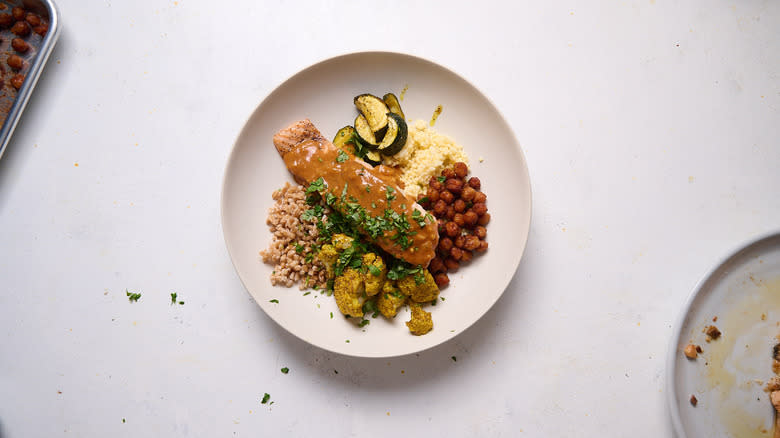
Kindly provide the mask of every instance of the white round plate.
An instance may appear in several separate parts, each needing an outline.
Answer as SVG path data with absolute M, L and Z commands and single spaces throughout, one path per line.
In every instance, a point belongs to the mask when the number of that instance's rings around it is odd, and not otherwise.
M 402 54 L 382 52 L 365 52 L 335 57 L 306 68 L 277 87 L 258 107 L 247 121 L 234 146 L 225 171 L 222 196 L 222 225 L 227 247 L 235 267 L 244 285 L 260 306 L 274 321 L 302 340 L 327 350 L 347 355 L 365 357 L 389 357 L 417 352 L 438 345 L 462 332 L 485 314 L 501 295 L 516 271 L 527 241 L 531 215 L 531 188 L 525 158 L 511 129 L 492 103 L 467 81 L 447 69 L 426 60 Z M 295 121 L 308 117 L 327 138 L 333 138 L 338 129 L 353 122 L 357 113 L 351 99 L 361 93 L 383 94 L 391 91 L 401 98 L 404 87 L 408 87 L 401 104 L 407 118 L 429 120 L 438 104 L 444 108 L 434 127 L 463 145 L 470 158 L 470 174 L 481 179 L 491 217 L 488 232 L 489 250 L 452 275 L 450 285 L 441 292 L 445 300 L 431 308 L 435 329 L 423 336 L 412 336 L 404 324 L 409 318 L 408 308 L 390 322 L 379 316 L 362 329 L 341 317 L 333 298 L 314 292 L 306 296 L 297 288 L 272 287 L 270 283 L 271 266 L 262 263 L 258 253 L 270 244 L 271 236 L 266 220 L 272 192 L 292 179 L 272 143 L 273 134 Z
M 772 375 L 772 350 L 780 333 L 780 232 L 775 232 L 752 241 L 729 254 L 702 279 L 694 290 L 676 328 L 670 346 L 667 361 L 667 397 L 673 424 L 679 438 L 714 437 L 772 436 L 774 413 L 767 394 L 763 390 L 764 384 Z M 703 351 L 694 361 L 683 356 L 683 348 L 690 343 L 700 345 Z M 710 325 L 715 325 L 723 334 L 717 339 L 707 343 L 703 330 Z M 699 401 L 695 407 L 689 402 L 692 394 Z

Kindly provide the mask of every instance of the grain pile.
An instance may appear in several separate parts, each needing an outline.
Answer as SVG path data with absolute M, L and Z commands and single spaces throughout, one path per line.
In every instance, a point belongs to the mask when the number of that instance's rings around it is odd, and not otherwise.
M 272 196 L 276 202 L 269 210 L 267 221 L 272 234 L 272 242 L 267 249 L 259 252 L 263 262 L 275 265 L 271 277 L 271 284 L 290 287 L 298 283 L 301 290 L 316 286 L 322 288 L 326 287 L 327 279 L 325 267 L 321 264 L 315 255 L 314 250 L 318 236 L 318 231 L 315 223 L 300 221 L 301 214 L 308 209 L 305 199 L 305 190 L 302 186 L 286 183 L 284 187 L 275 191 Z

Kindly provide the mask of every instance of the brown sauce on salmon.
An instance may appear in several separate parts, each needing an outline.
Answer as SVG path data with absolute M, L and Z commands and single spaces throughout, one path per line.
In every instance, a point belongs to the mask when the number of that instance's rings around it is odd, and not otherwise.
M 378 245 L 395 257 L 415 265 L 427 266 L 435 254 L 435 249 L 438 243 L 438 233 L 436 220 L 425 219 L 426 212 L 411 198 L 403 194 L 397 170 L 382 165 L 372 168 L 363 164 L 352 156 L 338 149 L 325 139 L 317 138 L 302 141 L 283 155 L 284 162 L 297 181 L 309 184 L 321 178 L 327 187 L 327 192 L 339 198 L 343 204 L 358 204 L 371 218 L 386 218 L 391 217 L 410 226 L 401 234 L 397 228 L 386 229 L 374 240 Z M 420 214 L 413 213 L 416 209 Z

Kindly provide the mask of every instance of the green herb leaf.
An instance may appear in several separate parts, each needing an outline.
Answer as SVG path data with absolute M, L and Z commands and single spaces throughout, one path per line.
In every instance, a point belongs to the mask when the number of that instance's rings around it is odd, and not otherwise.
M 304 249 L 304 246 L 296 242 L 295 245 L 295 249 L 296 253 L 302 253 Z
M 177 293 L 171 293 L 171 304 L 176 304 L 177 298 Z
M 326 185 L 323 178 L 319 176 L 319 178 L 311 183 L 306 190 L 305 194 L 310 194 L 315 192 L 319 192 L 325 190 L 327 186 Z
M 444 183 L 446 181 L 446 177 L 442 176 L 438 176 L 437 179 L 439 182 Z
M 375 265 L 371 264 L 372 265 L 368 265 L 368 269 L 372 275 L 376 276 L 380 276 L 381 274 L 381 270 L 377 267 Z
M 289 372 L 289 368 L 287 367 L 283 367 L 282 369 L 281 367 L 281 372 L 284 374 L 288 374 Z
M 338 163 L 342 163 L 348 160 L 349 156 L 343 150 L 339 150 L 336 160 Z
M 310 294 L 312 292 L 308 291 L 304 293 L 303 296 L 306 296 Z
M 456 356 L 452 356 L 451 358 L 453 361 L 457 361 L 457 360 Z
M 141 294 L 139 293 L 133 293 L 129 292 L 126 288 L 126 297 L 127 295 L 129 301 L 132 302 L 136 302 L 141 298 Z
M 363 319 L 358 325 L 360 326 L 358 327 L 363 327 L 369 324 L 370 324 L 370 320 L 366 319 Z
M 266 393 L 265 392 L 263 398 L 262 396 L 261 404 L 266 404 L 268 402 L 270 398 L 270 394 Z
M 277 303 L 277 304 L 280 302 L 276 299 L 272 299 L 268 301 L 272 303 Z
M 330 318 L 333 319 L 333 312 L 330 312 Z

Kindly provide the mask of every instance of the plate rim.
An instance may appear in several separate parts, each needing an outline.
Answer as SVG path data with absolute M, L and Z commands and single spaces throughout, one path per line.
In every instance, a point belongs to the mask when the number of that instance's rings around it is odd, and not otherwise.
M 739 244 L 733 246 L 716 260 L 706 272 L 699 279 L 689 294 L 682 310 L 676 317 L 674 329 L 667 348 L 666 367 L 666 402 L 674 431 L 679 438 L 687 438 L 688 436 L 684 429 L 676 396 L 674 378 L 677 368 L 677 347 L 682 335 L 683 324 L 693 304 L 703 292 L 705 285 L 726 265 L 753 247 L 761 244 L 768 240 L 780 238 L 780 228 L 760 233 L 751 237 L 741 240 Z
M 342 53 L 321 58 L 297 70 L 275 85 L 248 114 L 233 142 L 230 151 L 223 166 L 220 195 L 220 224 L 224 241 L 233 270 L 243 287 L 263 313 L 288 333 L 307 344 L 333 353 L 356 358 L 383 358 L 400 357 L 423 352 L 451 341 L 469 329 L 486 315 L 503 296 L 512 280 L 518 271 L 520 263 L 527 247 L 533 218 L 533 194 L 531 176 L 526 155 L 514 130 L 492 99 L 471 81 L 449 68 L 437 62 L 420 56 L 402 52 L 381 50 L 367 50 Z M 452 336 L 437 343 L 400 353 L 378 354 L 362 354 L 332 349 L 325 346 L 313 343 L 290 330 L 281 323 L 257 301 L 239 272 L 225 228 L 226 206 L 226 190 L 229 170 L 236 157 L 238 143 L 245 134 L 249 122 L 266 102 L 286 84 L 300 75 L 323 64 L 334 62 L 342 58 L 357 56 L 398 56 L 429 64 L 452 75 L 474 89 L 495 111 L 501 123 L 505 126 L 515 143 L 511 146 L 519 156 L 528 179 L 527 195 L 528 201 L 528 221 L 525 229 L 519 230 L 524 237 L 522 245 L 516 252 L 517 258 L 514 268 L 506 278 L 500 293 L 494 302 L 480 315 Z

